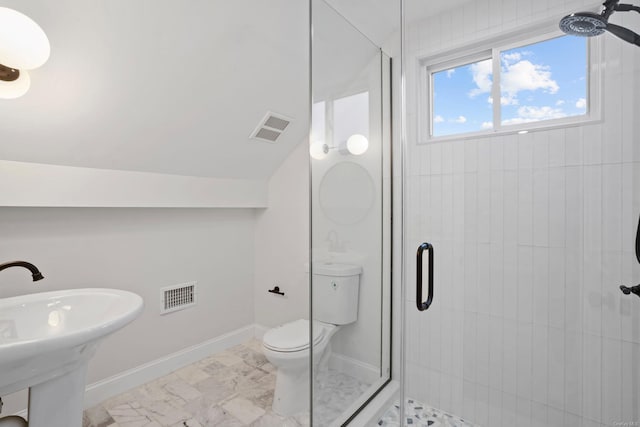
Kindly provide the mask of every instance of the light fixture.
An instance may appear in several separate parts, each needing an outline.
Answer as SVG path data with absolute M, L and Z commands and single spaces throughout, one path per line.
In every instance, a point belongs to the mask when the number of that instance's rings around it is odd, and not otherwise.
M 40 26 L 24 14 L 5 7 L 0 7 L 0 99 L 12 99 L 24 95 L 30 87 L 30 79 L 27 71 L 42 66 L 50 56 L 50 45 L 46 35 Z
M 310 154 L 313 159 L 322 160 L 327 156 L 330 150 L 336 150 L 344 155 L 348 154 L 357 155 L 363 155 L 368 149 L 369 142 L 365 136 L 358 134 L 354 134 L 345 142 L 344 140 L 340 146 L 330 146 L 325 142 L 317 140 L 311 142 L 310 147 Z
M 358 134 L 353 134 L 347 141 L 347 148 L 349 152 L 354 155 L 362 155 L 367 151 L 369 143 L 366 137 L 362 135 Z
M 328 145 L 321 141 L 313 141 L 310 145 L 310 154 L 313 159 L 319 160 L 323 160 L 327 155 L 329 151 Z

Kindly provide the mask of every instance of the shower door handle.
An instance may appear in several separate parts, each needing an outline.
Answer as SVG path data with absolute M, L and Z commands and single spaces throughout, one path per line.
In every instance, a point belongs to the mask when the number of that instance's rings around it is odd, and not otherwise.
M 416 289 L 416 303 L 419 311 L 424 311 L 428 309 L 432 303 L 433 299 L 433 259 L 434 247 L 429 243 L 425 242 L 418 247 L 417 254 L 417 266 Z M 422 300 L 423 294 L 423 253 L 426 249 L 428 252 L 428 260 L 429 264 L 428 271 L 428 291 L 427 300 L 423 302 Z

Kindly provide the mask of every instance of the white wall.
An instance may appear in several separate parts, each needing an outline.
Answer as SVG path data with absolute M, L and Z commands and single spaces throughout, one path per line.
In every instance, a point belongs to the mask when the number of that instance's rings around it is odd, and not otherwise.
M 268 209 L 259 211 L 256 215 L 255 238 L 255 265 L 254 286 L 255 322 L 260 326 L 272 327 L 300 318 L 309 319 L 309 275 L 308 271 L 309 251 L 309 180 L 308 141 L 300 143 L 270 179 L 268 186 Z M 284 293 L 285 297 L 266 292 L 277 284 Z
M 640 420 L 640 373 L 636 366 L 640 355 L 640 299 L 622 296 L 618 285 L 639 283 L 640 269 L 632 252 L 640 205 L 640 121 L 640 50 L 609 35 L 604 35 L 604 122 L 586 126 L 514 135 L 416 145 L 416 79 L 408 74 L 409 117 L 406 251 L 410 255 L 421 241 L 432 241 L 436 249 L 436 301 L 427 313 L 418 313 L 413 298 L 415 264 L 412 258 L 407 259 L 408 360 L 408 395 L 486 426 L 596 426 Z M 583 10 L 591 1 L 519 1 L 481 0 L 409 27 L 409 62 L 414 55 L 448 51 L 483 37 L 496 36 L 542 19 L 559 20 L 566 12 Z M 632 26 L 638 16 L 615 14 L 611 21 Z
M 129 207 L 245 208 L 266 207 L 267 186 L 265 180 L 235 179 L 224 179 L 130 171 L 52 165 L 0 160 L 0 180 L 3 184 L 0 200 L 0 206 L 29 207 Z
M 136 321 L 105 340 L 89 367 L 88 384 L 225 333 L 253 323 L 254 210 L 236 209 L 180 209 L 0 208 L 0 262 L 18 259 L 29 260 L 39 267 L 45 276 L 44 280 L 33 283 L 27 271 L 22 269 L 7 269 L 0 274 L 0 298 L 22 294 L 72 288 L 95 287 L 112 287 L 136 292 L 145 299 L 145 310 Z M 159 315 L 160 288 L 188 281 L 198 281 L 198 306 L 164 316 Z M 5 413 L 21 410 L 26 406 L 23 394 L 19 398 L 5 400 Z

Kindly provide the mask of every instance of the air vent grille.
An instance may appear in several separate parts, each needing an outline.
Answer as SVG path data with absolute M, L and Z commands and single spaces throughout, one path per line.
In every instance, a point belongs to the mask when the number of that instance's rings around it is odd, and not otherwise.
M 256 134 L 255 137 L 261 139 L 267 140 L 269 141 L 274 142 L 278 139 L 277 138 L 282 134 L 279 132 L 264 128 L 260 128 Z
M 196 304 L 196 288 L 197 282 L 190 282 L 163 288 L 161 290 L 161 314 L 166 314 L 187 308 Z
M 284 116 L 272 112 L 268 112 L 265 116 L 254 130 L 250 137 L 251 138 L 266 141 L 273 143 L 276 142 L 289 125 L 292 120 Z
M 265 121 L 264 126 L 268 127 L 282 131 L 284 131 L 288 125 L 289 125 L 290 121 L 279 118 L 272 115 Z

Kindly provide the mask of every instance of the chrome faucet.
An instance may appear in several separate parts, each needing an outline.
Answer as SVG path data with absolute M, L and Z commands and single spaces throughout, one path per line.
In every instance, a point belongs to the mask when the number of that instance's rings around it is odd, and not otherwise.
M 11 262 L 0 264 L 0 271 L 4 270 L 11 267 L 22 267 L 28 269 L 32 273 L 33 281 L 43 280 L 41 279 L 45 278 L 35 265 L 25 261 L 15 261 Z

